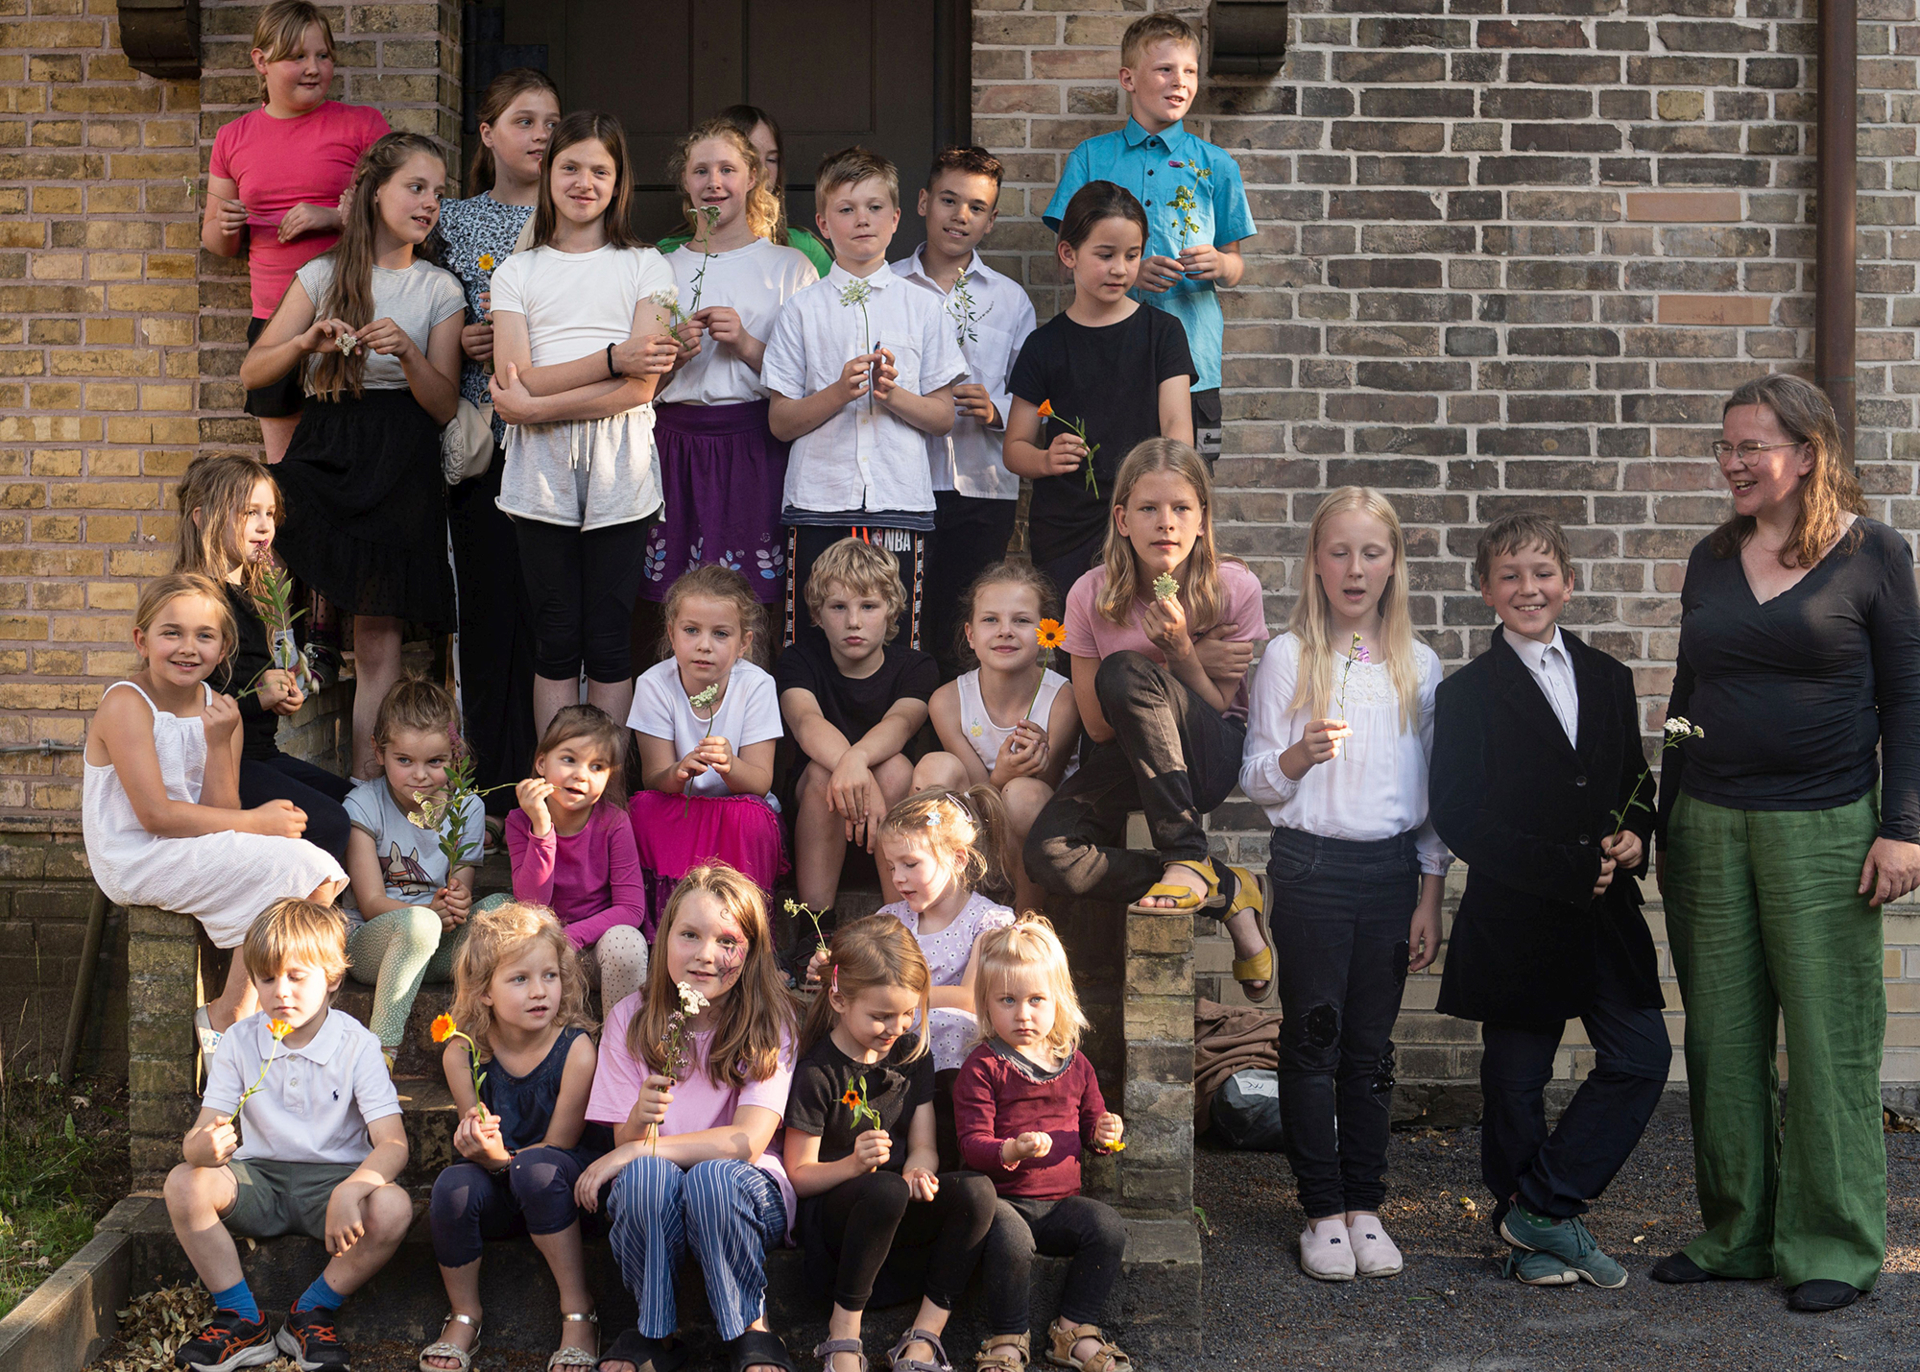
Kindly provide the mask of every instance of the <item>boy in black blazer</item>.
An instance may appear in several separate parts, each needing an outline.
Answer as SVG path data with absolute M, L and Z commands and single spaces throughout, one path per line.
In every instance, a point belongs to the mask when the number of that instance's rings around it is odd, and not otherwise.
M 1438 1008 L 1444 1013 L 1482 1022 L 1482 1178 L 1495 1196 L 1497 1230 L 1515 1249 L 1506 1270 L 1531 1285 L 1563 1285 L 1583 1280 L 1608 1288 L 1625 1284 L 1627 1272 L 1600 1250 L 1580 1218 L 1629 1157 L 1660 1098 L 1672 1058 L 1655 955 L 1637 891 L 1653 817 L 1650 806 L 1632 673 L 1614 658 L 1560 631 L 1556 621 L 1573 594 L 1573 569 L 1564 532 L 1546 516 L 1524 512 L 1498 518 L 1481 536 L 1474 564 L 1481 594 L 1502 622 L 1487 651 L 1443 682 L 1437 692 L 1429 811 L 1440 836 L 1470 870 L 1452 930 Z M 1581 1018 L 1595 1054 L 1592 1068 L 1550 1135 L 1542 1097 L 1567 1019 Z

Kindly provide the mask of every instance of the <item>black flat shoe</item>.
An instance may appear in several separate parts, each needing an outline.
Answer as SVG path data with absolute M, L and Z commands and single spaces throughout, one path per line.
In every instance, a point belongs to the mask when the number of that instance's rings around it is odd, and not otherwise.
M 1669 1284 L 1698 1284 L 1720 1279 L 1716 1275 L 1699 1267 L 1683 1251 L 1673 1253 L 1659 1260 L 1651 1269 L 1650 1276 L 1657 1281 Z
M 1825 1279 L 1815 1279 L 1801 1283 L 1789 1292 L 1788 1307 L 1797 1312 L 1821 1313 L 1842 1309 L 1856 1301 L 1863 1293 L 1849 1283 Z

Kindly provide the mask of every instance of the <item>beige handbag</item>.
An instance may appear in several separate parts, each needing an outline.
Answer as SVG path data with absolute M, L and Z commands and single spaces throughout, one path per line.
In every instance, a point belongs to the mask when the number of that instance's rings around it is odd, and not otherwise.
M 490 466 L 494 449 L 493 429 L 494 407 L 489 400 L 478 404 L 462 398 L 457 403 L 456 415 L 443 429 L 441 437 L 441 453 L 444 480 L 451 486 L 485 473 Z M 513 252 L 523 251 L 532 245 L 534 217 L 529 216 L 514 245 Z

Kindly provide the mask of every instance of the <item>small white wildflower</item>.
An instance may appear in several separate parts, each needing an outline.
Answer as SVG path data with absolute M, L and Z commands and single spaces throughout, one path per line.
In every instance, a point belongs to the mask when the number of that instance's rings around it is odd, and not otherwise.
M 687 1015 L 698 1015 L 700 1011 L 710 1005 L 710 1000 L 683 981 L 677 987 L 681 1008 Z
M 1665 736 L 1668 740 L 1677 741 L 1689 738 L 1701 738 L 1705 736 L 1703 729 L 1693 724 L 1686 717 L 1674 716 L 1667 720 L 1664 727 Z

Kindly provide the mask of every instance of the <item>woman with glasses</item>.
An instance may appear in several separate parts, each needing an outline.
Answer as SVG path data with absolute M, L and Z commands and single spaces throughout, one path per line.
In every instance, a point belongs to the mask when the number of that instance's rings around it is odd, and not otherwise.
M 1663 767 L 1659 872 L 1673 957 L 1686 1011 L 1686 1045 L 1697 1181 L 1706 1232 L 1655 1266 L 1652 1276 L 1668 1283 L 1779 1277 L 1795 1310 L 1838 1310 L 1875 1285 L 1885 1253 L 1887 1191 L 1879 1083 L 1886 1014 L 1881 907 L 1920 886 L 1920 619 L 1911 551 L 1899 532 L 1871 518 L 1843 454 L 1834 409 L 1808 381 L 1775 374 L 1743 385 L 1725 402 L 1715 457 L 1733 498 L 1732 516 L 1692 550 L 1684 585 L 1679 660 L 1667 718 L 1685 718 L 1701 732 L 1669 750 Z M 1783 1014 L 1790 1078 L 1783 1142 L 1779 1122 L 1776 1022 Z

